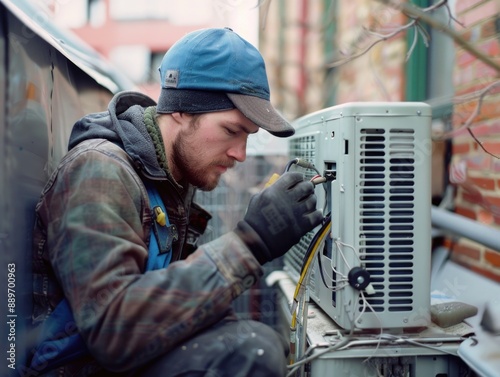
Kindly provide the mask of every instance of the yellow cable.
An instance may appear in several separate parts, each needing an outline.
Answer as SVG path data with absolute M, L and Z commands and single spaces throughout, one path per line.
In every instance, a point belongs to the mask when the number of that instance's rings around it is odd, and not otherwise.
M 319 248 L 328 234 L 331 228 L 331 223 L 330 221 L 320 234 L 316 242 L 313 246 L 310 254 L 304 265 L 303 270 L 299 278 L 293 297 L 291 314 L 292 316 L 291 321 L 290 356 L 290 363 L 293 364 L 293 356 L 295 353 L 295 342 L 293 338 L 294 334 L 296 330 L 297 323 L 297 312 L 296 308 L 298 303 L 298 298 L 301 291 L 303 287 L 303 283 L 309 275 L 310 267 Z

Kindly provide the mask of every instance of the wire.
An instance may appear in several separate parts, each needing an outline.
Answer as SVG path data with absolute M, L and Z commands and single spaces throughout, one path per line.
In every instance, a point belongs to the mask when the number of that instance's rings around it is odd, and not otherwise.
M 285 167 L 284 172 L 288 172 L 292 165 L 296 164 L 297 165 L 304 168 L 314 170 L 317 174 L 321 176 L 321 174 L 318 169 L 314 166 L 314 164 L 306 160 L 298 159 L 300 158 L 296 158 L 291 160 L 287 163 Z
M 398 342 L 402 342 L 407 343 L 425 348 L 427 348 L 440 352 L 452 355 L 453 356 L 457 356 L 457 353 L 453 352 L 426 344 L 422 342 L 401 336 L 394 336 L 396 335 L 382 333 L 379 337 L 382 339 L 395 341 Z
M 313 252 L 315 246 L 320 247 L 317 244 L 320 240 L 326 238 L 326 234 L 323 234 L 324 229 L 328 226 L 330 230 L 331 228 L 331 218 L 330 214 L 326 214 L 328 215 L 324 218 L 323 223 L 321 227 L 315 235 L 314 235 L 304 256 L 302 262 L 301 274 L 303 273 L 306 268 L 306 264 L 308 260 Z
M 346 247 L 352 250 L 354 254 L 360 263 L 361 263 L 361 258 L 360 260 L 359 254 L 355 247 L 351 245 L 342 242 L 338 239 L 335 239 L 334 241 L 346 266 L 350 270 L 351 268 L 345 257 L 342 247 Z
M 328 352 L 334 351 L 339 349 L 347 345 L 352 340 L 348 337 L 343 339 L 337 343 L 333 345 L 329 346 L 313 355 L 307 356 L 311 352 L 318 347 L 318 345 L 314 345 L 310 347 L 305 353 L 303 358 L 296 362 L 286 367 L 290 369 L 286 376 L 290 377 L 303 365 Z
M 379 340 L 377 343 L 376 347 L 372 354 L 366 359 L 362 362 L 366 362 L 372 358 L 373 356 L 378 350 L 380 346 L 381 342 L 381 337 L 383 330 L 382 322 L 378 315 L 376 313 L 374 309 L 368 301 L 365 296 L 363 291 L 360 291 L 360 295 L 362 299 L 363 303 L 363 309 L 359 316 L 355 319 L 353 329 L 356 325 L 356 323 L 361 317 L 363 315 L 366 308 L 367 307 L 370 309 L 377 320 L 379 324 L 380 331 Z
M 301 359 L 294 363 L 287 366 L 288 372 L 286 377 L 292 377 L 297 370 L 303 365 L 310 362 L 326 353 L 343 350 L 353 346 L 366 346 L 375 342 L 376 342 L 376 347 L 373 353 L 373 355 L 364 360 L 363 363 L 367 362 L 374 356 L 382 342 L 390 344 L 399 343 L 408 343 L 416 346 L 430 349 L 442 353 L 451 355 L 456 357 L 457 353 L 450 351 L 408 338 L 400 336 L 396 336 L 391 334 L 380 333 L 375 339 L 369 340 L 361 340 L 358 338 L 350 336 L 342 338 L 340 341 L 332 345 L 326 346 L 326 348 L 323 344 L 315 344 L 310 346 L 306 351 Z M 325 348 L 311 355 L 312 352 L 319 347 L 324 347 Z
M 318 174 L 314 176 L 310 179 L 311 184 L 312 182 L 314 186 L 327 182 L 327 179 L 324 177 Z
M 314 236 L 304 257 L 305 262 L 304 262 L 294 294 L 292 303 L 291 312 L 292 317 L 290 327 L 291 331 L 290 342 L 290 351 L 291 356 L 290 359 L 293 364 L 293 355 L 295 352 L 295 337 L 297 326 L 297 307 L 299 300 L 299 298 L 302 294 L 305 288 L 304 282 L 306 282 L 311 270 L 310 267 L 315 256 L 327 235 L 328 235 L 331 229 L 331 219 L 329 217 L 325 219 L 324 223 L 317 233 Z
M 321 259 L 322 257 L 321 253 L 317 254 L 318 261 L 318 265 L 321 278 L 323 283 L 326 288 L 331 290 L 334 291 L 338 291 L 348 286 L 348 279 L 342 274 L 339 275 L 341 275 L 341 279 L 336 280 L 333 276 L 329 276 L 325 268 L 322 263 Z M 333 282 L 336 284 L 342 283 L 346 283 L 345 284 L 341 286 L 335 285 L 336 286 L 331 286 L 326 282 L 325 275 Z M 336 271 L 336 270 L 332 270 L 337 274 L 340 274 Z
M 318 264 L 318 268 L 320 273 L 320 276 L 325 287 L 333 291 L 337 291 L 344 288 L 349 285 L 347 276 L 346 276 L 339 271 L 338 272 L 334 266 L 330 266 L 333 272 L 341 278 L 338 278 L 328 274 L 326 269 L 322 261 L 322 257 L 323 257 L 322 253 L 317 253 Z M 332 286 L 327 283 L 325 276 L 331 281 L 336 284 L 335 286 Z M 337 284 L 346 283 L 339 287 Z
M 289 161 L 286 165 L 284 169 L 284 172 L 288 172 L 289 170 L 293 164 L 297 164 L 297 163 L 299 159 L 297 158 L 294 159 Z

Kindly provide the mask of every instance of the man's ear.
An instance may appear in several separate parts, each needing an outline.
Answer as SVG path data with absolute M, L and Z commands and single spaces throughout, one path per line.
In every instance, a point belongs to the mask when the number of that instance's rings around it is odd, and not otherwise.
M 175 112 L 170 114 L 172 119 L 173 120 L 177 123 L 182 123 L 183 121 L 183 113 L 177 112 Z
M 178 125 L 189 124 L 192 118 L 192 115 L 187 113 L 179 112 L 175 112 L 170 114 L 172 118 Z

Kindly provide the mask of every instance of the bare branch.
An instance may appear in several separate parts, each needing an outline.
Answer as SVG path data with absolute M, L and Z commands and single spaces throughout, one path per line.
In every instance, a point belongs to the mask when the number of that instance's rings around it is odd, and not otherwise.
M 465 96 L 455 98 L 454 103 L 460 103 L 467 102 L 473 100 L 477 98 L 478 102 L 475 107 L 473 111 L 465 122 L 458 128 L 452 131 L 446 133 L 442 135 L 434 137 L 437 140 L 444 140 L 452 138 L 456 136 L 461 131 L 465 129 L 470 129 L 472 125 L 475 118 L 480 114 L 482 106 L 485 96 L 495 89 L 496 87 L 500 87 L 500 80 L 490 84 L 481 90 L 470 94 Z M 477 141 L 473 134 L 470 135 Z M 482 144 L 478 142 L 480 145 Z
M 492 59 L 486 54 L 479 50 L 473 45 L 469 43 L 459 34 L 445 24 L 441 23 L 421 9 L 409 3 L 406 3 L 394 0 L 374 0 L 380 3 L 390 6 L 401 11 L 405 14 L 414 19 L 421 20 L 433 28 L 446 34 L 454 40 L 459 45 L 481 61 L 500 72 L 500 64 Z
M 380 34 L 367 29 L 365 30 L 368 34 L 377 36 L 378 39 L 374 41 L 362 50 L 352 55 L 350 55 L 343 59 L 325 65 L 330 68 L 336 67 L 342 65 L 359 57 L 365 54 L 369 51 L 376 45 L 393 37 L 407 29 L 415 26 L 415 22 L 413 19 L 411 22 L 398 28 L 394 32 L 387 34 Z
M 466 129 L 470 135 L 478 144 L 484 152 L 490 155 L 495 158 L 500 159 L 500 157 L 494 154 L 487 150 L 479 139 L 475 135 L 472 130 L 473 120 L 480 114 L 483 102 L 486 95 L 493 91 L 496 87 L 500 87 L 500 80 L 490 84 L 479 92 L 475 92 L 468 95 L 456 98 L 454 102 L 457 103 L 461 103 L 473 100 L 477 98 L 479 99 L 473 111 L 463 125 L 456 129 L 447 133 L 433 137 L 434 140 L 444 140 L 452 138 L 456 136 L 462 130 Z
M 500 156 L 498 156 L 492 153 L 486 149 L 480 140 L 478 140 L 478 139 L 470 128 L 467 128 L 467 130 L 471 136 L 481 148 L 484 152 L 497 159 L 500 159 Z

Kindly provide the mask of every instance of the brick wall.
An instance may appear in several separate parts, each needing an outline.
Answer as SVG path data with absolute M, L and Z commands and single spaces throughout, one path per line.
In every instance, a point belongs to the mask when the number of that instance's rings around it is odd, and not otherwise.
M 364 101 L 401 101 L 405 99 L 405 60 L 408 47 L 403 33 L 376 45 L 366 53 L 341 66 L 331 69 L 332 60 L 358 52 L 371 44 L 375 38 L 366 34 L 365 28 L 394 27 L 407 22 L 402 13 L 372 0 L 335 1 L 335 8 L 324 8 L 326 3 L 321 0 L 309 0 L 304 14 L 304 1 L 270 1 L 262 9 L 261 20 L 267 20 L 261 27 L 260 44 L 268 65 L 273 102 L 291 119 L 326 106 L 320 99 L 332 95 L 336 104 Z M 451 170 L 455 177 L 456 191 L 455 202 L 456 212 L 489 226 L 500 228 L 500 121 L 500 85 L 484 99 L 480 114 L 473 120 L 472 129 L 481 144 L 477 143 L 462 126 L 474 112 L 477 100 L 462 101 L 454 106 Z M 454 28 L 484 53 L 500 62 L 500 35 L 498 31 L 500 8 L 500 0 L 455 0 L 454 13 L 462 25 L 453 24 Z M 457 45 L 455 49 L 455 67 L 451 67 L 456 97 L 465 97 L 499 80 L 500 73 Z M 496 281 L 500 281 L 500 253 L 464 240 L 449 245 L 454 250 L 453 257 L 456 261 Z M 433 195 L 440 197 L 444 185 L 441 181 L 445 155 L 444 151 L 437 154 L 433 166 Z M 321 65 L 322 53 L 321 42 L 333 51 L 333 57 L 326 57 Z M 335 35 L 322 34 L 331 23 L 335 24 Z M 330 75 L 334 77 L 333 83 L 321 79 Z M 443 144 L 435 143 L 434 148 L 442 148 Z
M 477 96 L 473 99 L 457 103 L 454 108 L 453 119 L 454 136 L 452 140 L 452 157 L 450 173 L 450 179 L 456 186 L 455 208 L 457 213 L 487 225 L 500 229 L 500 84 L 485 97 L 479 114 L 473 118 L 470 129 L 478 140 L 474 139 L 464 127 L 473 114 L 479 100 Z M 464 38 L 496 61 L 500 63 L 500 34 L 499 30 L 500 4 L 497 0 L 457 0 L 455 10 L 458 20 L 464 25 L 456 27 Z M 458 98 L 463 98 L 483 89 L 500 80 L 500 73 L 457 45 L 454 72 L 455 93 Z M 500 253 L 467 240 L 460 240 L 449 244 L 453 251 L 452 258 L 459 263 L 500 283 Z
M 337 103 L 368 101 L 401 101 L 404 97 L 404 74 L 406 47 L 404 32 L 383 43 L 376 44 L 367 52 L 338 68 L 338 78 L 339 82 L 337 96 Z M 338 30 L 336 43 L 339 53 L 337 57 L 355 55 L 374 43 L 379 38 L 366 33 L 365 28 L 377 29 L 379 27 L 403 25 L 406 21 L 400 12 L 372 0 L 358 0 L 354 1 L 338 1 L 338 8 Z

